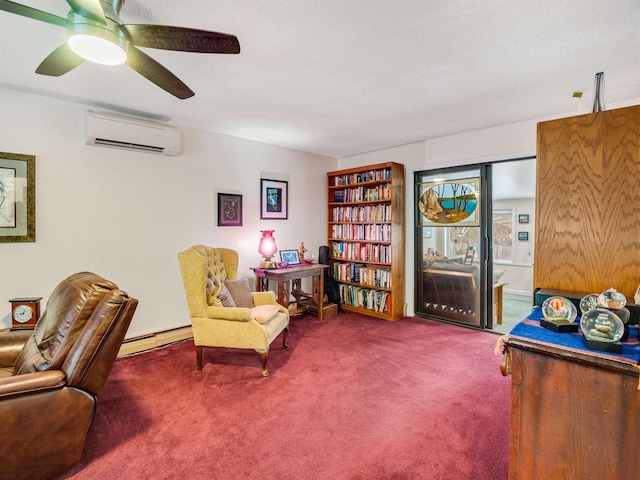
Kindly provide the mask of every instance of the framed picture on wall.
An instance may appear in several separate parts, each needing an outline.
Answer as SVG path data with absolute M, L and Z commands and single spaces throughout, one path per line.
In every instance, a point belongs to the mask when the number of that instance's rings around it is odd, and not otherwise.
M 518 232 L 518 240 L 521 241 L 528 241 L 528 232 Z
M 218 226 L 243 226 L 242 195 L 234 194 L 218 193 Z
M 288 219 L 288 182 L 279 180 L 261 179 L 261 195 L 260 206 L 261 210 L 260 215 L 261 219 Z
M 0 242 L 35 242 L 35 156 L 0 152 Z
M 527 214 L 519 214 L 518 217 L 518 222 L 521 224 L 525 224 L 529 223 L 529 215 Z

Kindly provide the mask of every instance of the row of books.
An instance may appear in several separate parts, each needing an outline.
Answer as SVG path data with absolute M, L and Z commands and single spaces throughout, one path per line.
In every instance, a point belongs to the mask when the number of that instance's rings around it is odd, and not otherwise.
M 374 287 L 391 288 L 392 284 L 391 278 L 391 273 L 389 269 L 370 268 L 362 264 L 352 263 L 333 263 L 333 278 L 339 281 L 345 281 L 355 283 L 360 283 Z
M 388 204 L 379 204 L 377 205 L 358 206 L 348 207 L 334 207 L 331 211 L 332 221 L 337 222 L 391 222 L 391 206 Z
M 336 190 L 333 193 L 333 202 L 362 202 L 371 201 L 390 200 L 392 189 L 390 184 L 382 184 L 374 187 L 359 187 Z
M 386 169 L 382 170 L 373 170 L 351 174 L 347 174 L 334 177 L 334 185 L 346 185 L 369 182 L 374 181 L 387 180 L 391 178 L 391 169 Z
M 390 294 L 387 292 L 368 289 L 351 285 L 340 284 L 340 290 L 341 300 L 343 304 L 359 307 L 378 312 L 389 313 L 390 311 Z
M 331 238 L 354 240 L 385 241 L 391 241 L 391 224 L 335 224 L 331 226 Z
M 332 257 L 337 258 L 364 262 L 387 263 L 391 262 L 391 245 L 369 244 L 371 243 L 363 244 L 358 242 L 353 243 L 333 241 L 331 244 L 331 253 Z

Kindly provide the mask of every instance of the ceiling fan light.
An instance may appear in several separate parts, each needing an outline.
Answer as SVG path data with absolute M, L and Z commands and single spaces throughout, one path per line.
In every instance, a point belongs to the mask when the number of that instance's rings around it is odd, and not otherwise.
M 110 30 L 85 24 L 82 24 L 73 26 L 68 33 L 68 38 L 67 42 L 72 51 L 83 58 L 96 63 L 107 65 L 116 65 L 124 63 L 127 57 L 127 49 L 128 43 L 123 35 L 119 35 L 115 32 Z

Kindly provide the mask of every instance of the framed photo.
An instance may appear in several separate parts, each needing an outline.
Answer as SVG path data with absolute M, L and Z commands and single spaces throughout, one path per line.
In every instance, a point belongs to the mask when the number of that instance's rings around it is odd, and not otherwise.
M 35 242 L 35 156 L 0 152 L 0 242 Z
M 218 193 L 218 226 L 243 226 L 242 195 L 234 194 Z
M 528 232 L 518 232 L 518 240 L 521 241 L 528 241 Z
M 425 183 L 416 186 L 416 196 L 417 200 L 416 213 L 416 226 L 421 227 L 462 226 L 479 226 L 480 196 L 480 177 L 474 178 Z
M 521 224 L 525 224 L 529 223 L 529 215 L 527 214 L 519 214 L 518 217 L 518 222 Z
M 288 219 L 288 182 L 279 180 L 261 179 L 261 219 Z
M 299 253 L 297 250 L 282 250 L 279 252 L 280 256 L 281 262 L 285 262 L 289 264 L 300 264 Z

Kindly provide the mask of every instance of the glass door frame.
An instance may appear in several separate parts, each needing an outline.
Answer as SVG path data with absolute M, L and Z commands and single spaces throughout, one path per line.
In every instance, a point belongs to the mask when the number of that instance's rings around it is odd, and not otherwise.
M 419 195 L 419 178 L 426 176 L 447 175 L 461 173 L 471 170 L 479 170 L 480 183 L 479 242 L 477 250 L 480 274 L 479 295 L 479 325 L 471 324 L 449 318 L 438 316 L 438 320 L 466 326 L 470 328 L 483 329 L 493 329 L 493 288 L 489 288 L 489 279 L 493 278 L 493 246 L 491 241 L 492 237 L 492 212 L 493 204 L 492 199 L 491 166 L 490 162 L 481 164 L 469 165 L 418 171 L 414 172 L 414 209 L 418 207 Z M 423 299 L 423 248 L 422 227 L 418 227 L 414 220 L 415 272 L 415 303 L 414 307 L 415 315 L 422 318 L 433 318 L 433 315 L 420 312 Z

